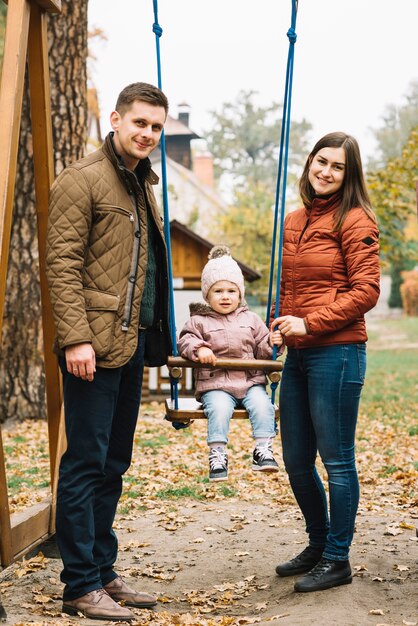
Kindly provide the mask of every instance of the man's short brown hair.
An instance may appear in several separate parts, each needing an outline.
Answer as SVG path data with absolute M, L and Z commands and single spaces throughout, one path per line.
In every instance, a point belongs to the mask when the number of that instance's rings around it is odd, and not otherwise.
M 125 87 L 120 93 L 117 100 L 115 108 L 118 113 L 122 115 L 126 112 L 135 101 L 141 101 L 149 103 L 155 106 L 160 106 L 164 108 L 167 115 L 169 106 L 167 98 L 163 92 L 157 86 L 142 82 L 136 82 Z

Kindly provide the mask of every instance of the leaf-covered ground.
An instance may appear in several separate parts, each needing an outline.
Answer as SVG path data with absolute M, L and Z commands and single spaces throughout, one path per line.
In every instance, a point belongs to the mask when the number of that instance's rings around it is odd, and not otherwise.
M 227 483 L 211 484 L 207 478 L 206 423 L 196 420 L 191 427 L 177 432 L 164 418 L 162 404 L 154 403 L 143 405 L 136 435 L 133 463 L 126 477 L 116 525 L 120 541 L 119 571 L 135 585 L 159 595 L 158 611 L 137 611 L 137 624 L 163 626 L 178 624 L 206 626 L 334 624 L 352 626 L 418 624 L 418 540 L 415 528 L 418 524 L 418 349 L 409 347 L 418 324 L 400 321 L 391 326 L 375 323 L 372 328 L 368 359 L 368 374 L 361 407 L 357 438 L 357 455 L 361 486 L 361 501 L 351 559 L 355 577 L 352 585 L 316 594 L 294 594 L 293 579 L 279 579 L 273 574 L 276 563 L 292 556 L 305 545 L 304 524 L 289 488 L 282 462 L 278 475 L 266 476 L 251 472 L 252 443 L 248 421 L 233 421 L 229 444 L 230 477 Z M 77 621 L 60 616 L 62 586 L 59 580 L 60 562 L 45 550 L 1 572 L 0 590 L 12 624 L 73 624 Z M 33 421 L 10 425 L 3 430 L 12 511 L 17 511 L 42 498 L 48 491 L 49 472 L 45 423 Z M 275 439 L 275 450 L 280 461 L 280 438 Z

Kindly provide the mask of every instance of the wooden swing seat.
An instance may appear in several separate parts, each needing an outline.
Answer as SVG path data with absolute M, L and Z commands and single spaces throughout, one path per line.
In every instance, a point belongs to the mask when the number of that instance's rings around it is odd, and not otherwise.
M 213 369 L 254 370 L 261 370 L 266 372 L 272 382 L 278 382 L 283 365 L 282 361 L 247 359 L 218 359 L 216 366 L 204 364 L 205 368 Z M 206 419 L 201 403 L 194 398 L 188 397 L 182 397 L 178 399 L 178 409 L 175 408 L 175 400 L 170 398 L 166 400 L 165 404 L 166 412 L 166 420 L 174 422 L 182 422 L 187 423 L 196 419 Z M 169 357 L 167 365 L 173 378 L 181 378 L 183 367 L 199 368 L 204 366 L 199 362 L 191 361 L 178 357 Z M 243 408 L 237 408 L 232 415 L 232 419 L 249 419 L 248 412 Z M 279 409 L 275 404 L 275 418 L 278 419 L 279 415 Z

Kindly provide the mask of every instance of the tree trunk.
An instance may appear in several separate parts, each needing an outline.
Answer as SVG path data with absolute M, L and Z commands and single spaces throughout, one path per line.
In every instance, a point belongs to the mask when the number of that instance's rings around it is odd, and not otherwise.
M 46 416 L 39 276 L 38 248 L 34 189 L 33 154 L 28 86 L 26 79 L 21 126 L 13 219 L 0 362 L 0 423 L 9 418 L 40 418 Z M 49 44 L 51 87 L 51 99 L 55 170 L 56 175 L 71 162 L 82 156 L 86 142 L 87 108 L 87 85 L 86 70 L 87 48 L 87 0 L 62 0 L 62 14 L 49 17 Z

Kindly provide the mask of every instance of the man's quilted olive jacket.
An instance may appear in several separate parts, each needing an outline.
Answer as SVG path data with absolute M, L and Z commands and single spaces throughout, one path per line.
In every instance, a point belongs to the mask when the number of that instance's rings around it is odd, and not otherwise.
M 161 365 L 169 352 L 167 258 L 162 223 L 152 188 L 159 178 L 151 170 L 149 160 L 140 162 L 139 166 L 146 169 L 143 187 L 139 184 L 136 175 L 124 167 L 114 150 L 110 134 L 102 148 L 66 168 L 58 177 L 51 188 L 46 253 L 47 274 L 56 330 L 55 350 L 60 353 L 66 346 L 87 342 L 91 342 L 96 354 L 96 365 L 113 368 L 125 364 L 133 354 L 137 346 L 140 308 L 147 263 L 147 215 L 145 191 L 158 234 L 158 250 L 161 284 L 155 287 L 161 291 L 158 326 L 161 331 L 161 345 L 166 353 L 160 356 Z

